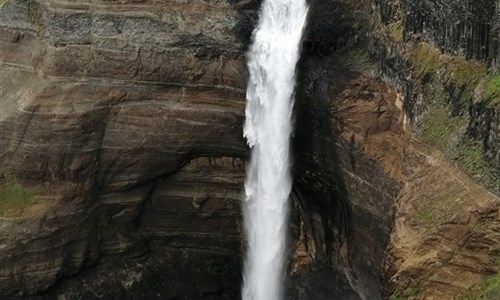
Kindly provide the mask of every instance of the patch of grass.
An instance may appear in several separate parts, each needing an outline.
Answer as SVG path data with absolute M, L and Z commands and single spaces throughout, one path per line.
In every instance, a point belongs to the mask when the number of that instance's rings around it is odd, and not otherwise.
M 449 85 L 453 85 L 457 89 L 464 90 L 460 96 L 460 102 L 464 108 L 468 100 L 472 99 L 473 93 L 480 81 L 488 76 L 487 66 L 483 62 L 475 61 L 469 61 L 462 57 L 457 56 L 443 55 L 442 60 L 445 71 L 443 75 L 444 82 Z
M 416 76 L 420 78 L 427 74 L 435 74 L 438 70 L 441 64 L 440 59 L 441 54 L 440 51 L 426 43 L 420 43 L 412 47 L 412 51 L 410 57 L 411 67 Z
M 422 225 L 426 226 L 426 227 L 435 225 L 438 218 L 436 210 L 436 208 L 427 206 L 419 211 L 418 212 L 418 216 L 417 214 L 418 219 Z
M 469 294 L 462 297 L 462 300 L 481 300 L 500 299 L 500 274 L 495 274 L 497 275 L 484 276 L 481 285 L 478 289 L 471 292 Z
M 400 291 L 402 290 L 397 290 L 391 295 L 389 299 L 392 300 L 401 300 L 416 299 L 417 296 L 419 292 L 419 287 L 415 286 L 410 286 L 406 290 Z
M 404 38 L 404 35 L 403 24 L 402 20 L 398 20 L 398 21 L 391 23 L 388 26 L 387 24 L 387 29 L 390 37 L 395 41 L 399 42 L 403 42 Z
M 36 200 L 33 192 L 25 187 L 19 183 L 15 177 L 11 175 L 1 175 L 0 180 L 0 216 L 5 217 L 20 216 L 25 210 L 25 209 L 35 204 Z
M 469 173 L 473 174 L 478 173 L 482 173 L 487 167 L 483 159 L 483 153 L 482 148 L 479 144 L 468 141 L 457 145 L 457 157 L 463 164 L 466 168 Z
M 377 72 L 377 66 L 373 59 L 370 56 L 367 50 L 361 47 L 352 49 L 340 54 L 341 59 L 343 59 L 343 64 L 353 70 L 362 73 L 368 74 L 372 74 Z
M 466 139 L 459 143 L 452 153 L 452 158 L 457 160 L 467 173 L 486 185 L 495 189 L 496 190 L 500 190 L 500 179 L 494 172 L 484 158 L 482 146 L 479 143 Z
M 39 3 L 33 0 L 29 0 L 28 3 L 28 16 L 32 24 L 36 26 L 38 33 L 39 34 L 43 34 L 44 30 L 45 32 L 45 27 L 43 22 L 42 13 L 42 8 Z
M 420 42 L 413 47 L 410 57 L 411 67 L 417 79 L 421 79 L 427 75 L 433 76 L 447 86 L 453 86 L 456 90 L 461 91 L 459 102 L 464 109 L 469 99 L 471 99 L 475 89 L 481 80 L 488 77 L 487 65 L 482 62 L 467 60 L 463 57 L 446 54 L 442 54 L 439 50 L 424 42 Z
M 438 147 L 444 152 L 449 145 L 454 136 L 466 122 L 463 116 L 451 116 L 448 109 L 445 105 L 436 105 L 425 114 L 422 120 L 422 129 L 420 133 L 421 138 L 427 143 Z
M 484 94 L 484 97 L 487 102 L 492 103 L 500 103 L 500 75 L 494 75 L 488 80 Z

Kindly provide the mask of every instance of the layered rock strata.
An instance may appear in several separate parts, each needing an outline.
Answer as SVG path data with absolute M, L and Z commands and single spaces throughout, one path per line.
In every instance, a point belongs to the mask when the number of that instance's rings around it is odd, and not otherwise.
M 240 250 L 239 205 L 243 168 L 240 158 L 245 157 L 247 149 L 241 136 L 246 78 L 243 53 L 251 23 L 242 25 L 245 18 L 251 21 L 253 3 L 142 1 L 9 1 L 4 2 L 0 11 L 2 98 L 0 153 L 1 168 L 36 193 L 37 203 L 16 215 L 2 215 L 0 289 L 2 295 L 24 295 L 42 292 L 61 278 L 76 274 L 109 256 L 135 257 L 153 253 L 157 247 L 192 250 L 205 258 L 209 252 L 233 260 Z M 230 285 L 238 287 L 237 277 Z

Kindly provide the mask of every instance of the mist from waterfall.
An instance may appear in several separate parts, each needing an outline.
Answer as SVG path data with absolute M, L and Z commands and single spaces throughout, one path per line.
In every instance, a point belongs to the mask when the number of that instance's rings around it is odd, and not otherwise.
M 283 298 L 283 289 L 285 274 L 287 228 L 288 224 L 289 197 L 292 186 L 290 147 L 292 128 L 293 93 L 295 85 L 295 70 L 299 55 L 301 38 L 307 14 L 308 8 L 305 0 L 264 0 L 261 8 L 259 24 L 254 33 L 252 45 L 248 54 L 248 64 L 250 75 L 247 91 L 246 118 L 244 129 L 244 135 L 253 151 L 245 185 L 246 199 L 243 209 L 245 231 L 248 245 L 245 259 L 242 298 L 246 300 L 278 300 Z

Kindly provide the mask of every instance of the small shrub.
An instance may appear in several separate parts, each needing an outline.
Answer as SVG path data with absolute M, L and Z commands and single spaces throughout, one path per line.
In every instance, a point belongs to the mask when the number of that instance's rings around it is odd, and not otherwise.
M 363 48 L 354 48 L 356 49 L 351 49 L 347 51 L 339 53 L 339 56 L 342 60 L 343 64 L 351 69 L 362 73 L 369 74 L 375 73 L 377 70 L 376 64 L 367 51 Z

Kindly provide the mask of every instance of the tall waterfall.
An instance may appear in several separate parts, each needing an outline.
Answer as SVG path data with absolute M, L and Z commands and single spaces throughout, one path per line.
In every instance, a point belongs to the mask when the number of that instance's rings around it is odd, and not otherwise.
M 248 64 L 250 75 L 247 93 L 246 119 L 243 133 L 253 151 L 245 185 L 246 199 L 243 210 L 245 230 L 248 244 L 244 269 L 244 279 L 242 295 L 243 300 L 278 300 L 283 298 L 283 289 L 286 255 L 286 244 L 288 213 L 288 200 L 292 185 L 290 153 L 290 141 L 292 130 L 293 93 L 295 85 L 295 70 L 299 55 L 301 37 L 308 10 L 305 0 L 264 0 L 261 10 L 259 25 L 254 33 L 254 40 L 248 55 L 249 59 Z

